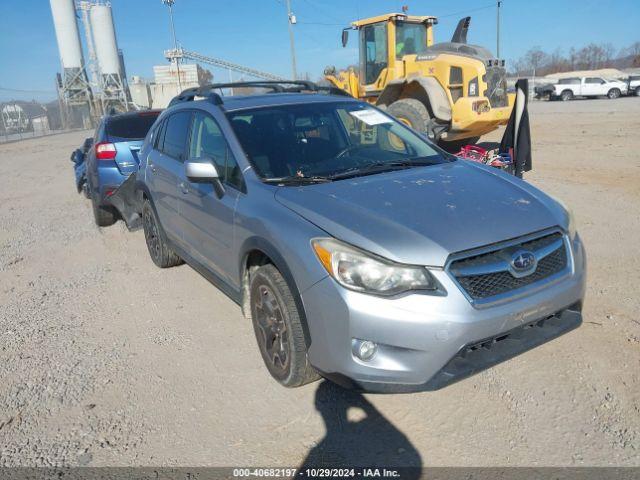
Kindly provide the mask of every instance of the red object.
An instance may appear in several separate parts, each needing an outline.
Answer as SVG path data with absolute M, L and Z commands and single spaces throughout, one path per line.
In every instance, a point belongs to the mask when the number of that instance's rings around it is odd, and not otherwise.
M 116 148 L 114 144 L 107 142 L 101 142 L 97 144 L 96 143 L 95 148 L 96 158 L 99 160 L 113 160 L 116 156 Z
M 473 161 L 485 163 L 487 157 L 488 151 L 485 149 L 476 145 L 466 145 L 461 148 L 460 152 L 457 153 L 456 156 L 465 159 Z

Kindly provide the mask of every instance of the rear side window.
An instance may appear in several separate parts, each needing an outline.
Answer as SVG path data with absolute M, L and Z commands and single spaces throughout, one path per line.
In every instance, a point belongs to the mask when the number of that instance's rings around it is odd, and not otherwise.
M 164 130 L 164 141 L 162 150 L 165 154 L 181 161 L 185 160 L 185 153 L 192 113 L 189 111 L 175 113 L 166 120 Z
M 126 139 L 143 139 L 151 128 L 158 116 L 160 112 L 144 112 L 138 114 L 112 118 L 107 124 L 107 134 L 111 137 L 116 137 Z
M 591 77 L 590 78 L 586 78 L 585 83 L 590 84 L 603 84 L 605 83 L 603 79 L 599 78 Z
M 559 84 L 580 84 L 580 79 L 578 78 L 567 78 L 559 80 Z

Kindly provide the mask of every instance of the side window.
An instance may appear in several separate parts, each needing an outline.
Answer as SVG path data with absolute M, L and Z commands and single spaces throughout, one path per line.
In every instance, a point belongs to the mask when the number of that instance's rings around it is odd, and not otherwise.
M 165 127 L 163 147 L 162 151 L 167 155 L 172 157 L 180 161 L 184 161 L 187 141 L 188 137 L 192 114 L 190 111 L 182 111 L 172 115 L 165 121 Z
M 166 119 L 164 119 L 153 132 L 153 148 L 156 150 L 163 151 L 164 128 L 166 124 Z
M 216 167 L 221 180 L 239 189 L 243 189 L 243 181 L 240 169 L 216 121 L 210 116 L 201 112 L 196 112 L 194 115 L 189 150 L 189 158 L 210 158 Z
M 599 84 L 601 83 L 601 79 L 597 78 L 589 77 L 590 78 L 586 78 L 585 83 L 590 84 Z

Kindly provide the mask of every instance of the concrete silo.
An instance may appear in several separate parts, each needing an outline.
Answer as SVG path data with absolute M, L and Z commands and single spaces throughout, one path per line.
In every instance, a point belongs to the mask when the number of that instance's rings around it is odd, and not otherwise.
M 62 96 L 68 105 L 78 105 L 87 103 L 91 101 L 91 92 L 84 67 L 82 48 L 76 18 L 76 12 L 73 0 L 50 0 L 53 19 L 56 36 L 63 72 L 60 88 Z
M 103 110 L 106 112 L 112 108 L 119 110 L 127 110 L 128 106 L 126 90 L 126 81 L 122 67 L 120 54 L 118 49 L 116 35 L 110 2 L 91 4 L 89 14 L 94 47 L 100 74 L 100 85 L 102 93 Z

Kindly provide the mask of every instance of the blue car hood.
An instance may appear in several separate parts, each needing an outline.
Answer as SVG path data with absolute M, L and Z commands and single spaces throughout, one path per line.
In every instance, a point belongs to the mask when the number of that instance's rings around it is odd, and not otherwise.
M 277 200 L 334 237 L 397 262 L 422 265 L 443 266 L 450 254 L 510 239 L 555 226 L 565 226 L 568 222 L 566 212 L 557 202 L 525 182 L 491 168 L 464 161 L 456 161 L 450 163 L 298 187 L 280 187 L 275 194 Z

